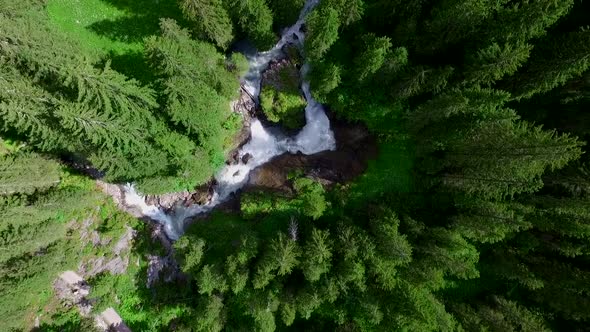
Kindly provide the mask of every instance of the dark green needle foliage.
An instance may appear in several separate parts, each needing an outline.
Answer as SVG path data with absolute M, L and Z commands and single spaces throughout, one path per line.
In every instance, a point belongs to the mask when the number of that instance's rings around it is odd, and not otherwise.
M 580 0 L 326 0 L 317 1 L 241 0 L 173 0 L 178 18 L 150 12 L 150 18 L 160 19 L 160 31 L 136 43 L 149 78 L 140 83 L 120 73 L 120 55 L 89 51 L 46 15 L 46 4 L 54 0 L 0 1 L 0 295 L 2 317 L 9 317 L 0 329 L 21 328 L 42 311 L 28 312 L 38 294 L 30 289 L 46 289 L 59 271 L 78 263 L 79 249 L 71 226 L 95 209 L 92 183 L 83 188 L 73 185 L 59 160 L 95 167 L 109 181 L 134 181 L 143 192 L 158 193 L 190 189 L 209 180 L 227 158 L 242 118 L 231 112 L 230 103 L 239 97 L 239 80 L 249 69 L 245 56 L 231 53 L 234 42 L 246 39 L 261 51 L 273 47 L 281 30 L 296 22 L 304 5 L 316 4 L 305 19 L 302 58 L 286 47 L 288 69 L 261 84 L 260 109 L 269 121 L 291 130 L 302 127 L 305 102 L 300 93 L 299 66 L 307 63 L 311 92 L 327 109 L 339 147 L 310 157 L 288 156 L 270 163 L 306 164 L 289 174 L 275 165 L 255 171 L 258 178 L 281 179 L 280 185 L 249 187 L 211 214 L 199 216 L 173 246 L 172 262 L 148 290 L 144 274 L 152 254 L 141 251 L 133 275 L 103 275 L 94 281 L 112 280 L 99 302 L 116 307 L 134 331 L 585 331 L 590 323 L 590 163 L 588 143 L 590 136 L 590 3 Z M 109 0 L 100 3 L 142 17 L 141 0 L 135 6 L 121 0 Z M 77 314 L 63 317 L 72 326 L 82 326 Z M 340 166 L 351 168 L 360 177 L 351 179 Z M 84 1 L 71 6 L 89 6 Z

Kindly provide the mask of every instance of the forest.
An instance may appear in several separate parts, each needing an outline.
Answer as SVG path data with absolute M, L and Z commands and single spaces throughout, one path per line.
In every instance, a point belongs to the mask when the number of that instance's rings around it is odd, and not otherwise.
M 587 331 L 590 324 L 590 61 L 590 2 L 581 0 L 361 0 L 0 0 L 0 331 L 94 331 L 93 314 L 112 306 L 132 331 Z M 231 107 L 244 93 L 244 78 L 251 64 L 241 42 L 259 51 L 271 50 L 295 21 L 304 19 L 302 49 L 289 48 L 285 67 L 278 68 L 274 82 L 262 86 L 255 116 L 290 133 L 305 126 L 306 104 L 298 76 L 301 67 L 314 99 L 324 105 L 333 127 L 359 128 L 368 138 L 360 149 L 370 151 L 358 176 L 328 183 L 315 175 L 323 170 L 293 169 L 280 189 L 246 187 L 231 198 L 233 202 L 194 219 L 169 249 L 153 237 L 157 222 L 137 219 L 121 210 L 97 183 L 131 184 L 145 196 L 191 191 L 210 182 L 242 144 L 239 137 L 248 122 Z M 54 281 L 65 270 L 80 271 L 91 286 L 92 315 L 84 315 L 55 298 Z M 170 261 L 155 280 L 149 276 L 156 255 Z M 91 268 L 111 259 L 126 261 L 124 270 Z M 135 235 L 128 248 L 119 245 L 127 233 Z

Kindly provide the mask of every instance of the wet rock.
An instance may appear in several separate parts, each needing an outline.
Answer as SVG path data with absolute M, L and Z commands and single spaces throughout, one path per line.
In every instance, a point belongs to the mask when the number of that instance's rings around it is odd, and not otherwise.
M 338 144 L 336 151 L 324 151 L 313 155 L 293 154 L 285 154 L 277 157 L 252 171 L 246 190 L 254 190 L 258 189 L 275 190 L 291 193 L 290 183 L 288 179 L 289 173 L 295 170 L 302 170 L 305 176 L 312 178 L 326 186 L 350 181 L 364 172 L 367 165 L 367 160 L 376 157 L 377 153 L 374 140 L 363 126 L 336 124 L 333 127 Z
M 183 191 L 181 192 L 177 192 L 160 195 L 150 195 L 146 196 L 146 202 L 151 205 L 155 205 L 167 210 L 169 210 L 175 206 L 179 202 L 185 201 L 191 197 L 191 193 L 187 191 Z
M 253 156 L 249 153 L 247 153 L 243 156 L 242 156 L 241 160 L 243 164 L 247 164 L 251 159 Z
M 235 165 L 239 163 L 240 159 L 239 155 L 239 151 L 240 150 L 236 149 L 235 150 L 231 152 L 230 156 L 226 162 L 226 165 Z
M 255 113 L 256 103 L 254 97 L 241 85 L 240 91 L 240 95 L 238 99 L 234 101 L 230 102 L 230 107 L 234 112 L 242 115 L 246 123 L 244 124 L 248 125 L 251 119 L 251 115 Z

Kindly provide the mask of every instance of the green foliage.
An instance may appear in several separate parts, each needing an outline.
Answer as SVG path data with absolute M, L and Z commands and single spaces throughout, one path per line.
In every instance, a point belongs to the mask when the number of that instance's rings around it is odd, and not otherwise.
M 502 47 L 495 42 L 489 46 L 478 51 L 476 55 L 471 59 L 467 60 L 467 64 L 468 68 L 465 72 L 465 84 L 476 84 L 487 85 L 491 84 L 507 75 L 513 75 L 518 69 L 528 58 L 533 47 L 528 44 L 516 44 L 518 45 L 504 44 Z
M 301 128 L 305 123 L 304 111 L 306 103 L 305 101 L 298 91 L 295 93 L 291 93 L 280 91 L 269 85 L 263 88 L 260 95 L 260 102 L 263 111 L 269 121 L 283 124 L 286 128 L 293 129 Z
M 356 74 L 360 80 L 363 80 L 375 73 L 382 67 L 387 57 L 388 58 L 391 47 L 391 42 L 389 38 L 385 37 L 381 37 L 379 38 L 373 35 L 363 36 L 364 51 L 355 58 L 354 61 L 355 67 L 359 69 Z
M 306 20 L 308 30 L 305 41 L 305 54 L 306 58 L 313 62 L 319 61 L 328 50 L 336 41 L 338 37 L 338 30 L 340 26 L 339 15 L 338 11 L 336 9 L 329 7 L 322 7 L 310 13 Z
M 319 280 L 322 275 L 330 270 L 332 254 L 332 245 L 327 231 L 312 229 L 311 237 L 305 245 L 303 249 L 303 254 L 302 269 L 306 279 L 312 282 Z
M 44 191 L 60 183 L 60 171 L 59 166 L 56 162 L 46 159 L 34 154 L 18 153 L 10 155 L 0 156 L 0 195 L 12 195 L 17 193 L 26 194 L 31 194 L 37 191 Z
M 269 1 L 261 0 L 241 0 L 239 1 L 226 1 L 225 3 L 229 10 L 233 20 L 236 24 L 247 37 L 254 42 L 257 47 L 261 50 L 265 50 L 272 47 L 276 39 L 272 30 L 273 20 L 273 14 L 267 3 Z
M 300 210 L 304 215 L 312 218 L 313 219 L 317 219 L 322 216 L 328 205 L 324 197 L 325 191 L 321 184 L 308 178 L 301 178 L 294 181 L 293 187 L 298 194 L 297 204 Z
M 4 317 L 13 317 L 0 323 L 0 330 L 31 330 L 34 318 L 41 312 L 56 305 L 53 298 L 52 283 L 64 270 L 76 270 L 81 261 L 88 258 L 87 242 L 81 240 L 82 233 L 91 231 L 95 228 L 100 237 L 120 236 L 124 224 L 129 220 L 127 216 L 118 214 L 115 207 L 94 189 L 93 181 L 77 176 L 65 173 L 58 173 L 56 178 L 62 181 L 49 187 L 44 187 L 42 180 L 34 193 L 27 188 L 24 192 L 28 195 L 17 199 L 14 195 L 8 197 L 0 195 L 0 276 L 0 295 L 2 307 L 0 314 Z M 72 322 L 77 316 L 57 313 L 52 317 L 53 311 L 49 311 L 47 316 L 43 315 L 41 319 L 42 326 L 86 326 L 87 322 L 78 319 Z M 33 154 L 19 155 L 14 158 L 26 158 L 33 167 L 47 163 L 53 167 L 53 163 Z M 24 185 L 31 174 L 15 174 Z M 117 230 L 110 230 L 110 222 L 118 225 Z M 110 214 L 105 211 L 115 211 Z
M 532 53 L 530 63 L 516 76 L 509 81 L 515 91 L 515 98 L 529 98 L 535 94 L 546 92 L 562 85 L 572 78 L 579 76 L 590 67 L 590 58 L 588 54 L 590 51 L 590 30 L 584 28 L 584 30 L 573 32 L 551 39 Z
M 273 13 L 273 18 L 275 30 L 279 31 L 284 28 L 292 25 L 298 20 L 300 11 L 304 6 L 306 2 L 305 0 L 293 0 L 291 1 L 273 0 L 268 1 L 269 6 Z
M 194 26 L 195 32 L 201 36 L 210 39 L 218 46 L 224 49 L 228 47 L 233 38 L 232 25 L 228 14 L 223 5 L 221 0 L 179 0 L 180 6 L 184 14 L 191 22 Z
M 47 317 L 41 327 L 50 330 L 85 330 L 90 327 L 74 311 L 56 312 L 49 286 L 59 272 L 78 267 L 81 261 L 110 255 L 115 242 L 95 247 L 80 242 L 84 231 L 115 239 L 129 222 L 141 232 L 129 253 L 129 270 L 123 275 L 100 274 L 91 279 L 96 311 L 113 305 L 133 331 L 185 330 L 286 330 L 417 331 L 507 331 L 584 330 L 588 321 L 590 233 L 586 149 L 583 143 L 588 137 L 588 56 L 587 3 L 573 0 L 427 1 L 321 0 L 306 19 L 303 60 L 289 48 L 291 63 L 262 88 L 261 105 L 270 120 L 295 128 L 302 125 L 304 102 L 299 93 L 298 65 L 309 62 L 312 93 L 338 117 L 339 150 L 316 157 L 320 160 L 289 179 L 293 184 L 283 192 L 246 191 L 239 199 L 241 214 L 215 212 L 194 222 L 185 236 L 174 244 L 174 258 L 183 274 L 172 273 L 176 264 L 167 265 L 148 290 L 145 273 L 153 258 L 148 227 L 134 222 L 95 192 L 93 182 L 60 171 L 57 157 L 92 166 L 106 173 L 105 180 L 134 181 L 142 191 L 156 193 L 190 189 L 208 179 L 222 163 L 242 120 L 227 107 L 238 96 L 239 80 L 248 69 L 245 56 L 221 54 L 234 40 L 248 38 L 260 49 L 269 49 L 276 40 L 275 32 L 295 21 L 305 1 L 246 0 L 110 1 L 89 0 L 82 3 L 0 0 L 0 189 L 0 226 L 0 315 L 12 318 L 0 324 L 0 330 L 28 329 L 36 316 Z M 349 155 L 363 159 L 352 166 L 366 172 L 351 183 L 335 183 L 328 189 L 303 175 L 311 176 L 324 159 Z M 341 129 L 346 120 L 355 122 L 354 130 Z

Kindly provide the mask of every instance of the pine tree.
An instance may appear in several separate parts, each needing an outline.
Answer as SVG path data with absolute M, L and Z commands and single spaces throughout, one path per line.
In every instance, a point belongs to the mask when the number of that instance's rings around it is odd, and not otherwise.
M 420 285 L 426 289 L 437 290 L 444 288 L 448 286 L 446 278 L 457 278 L 466 280 L 479 277 L 479 272 L 476 266 L 479 259 L 479 253 L 475 247 L 470 243 L 457 231 L 443 228 L 433 227 L 429 227 L 421 236 L 418 240 L 420 244 L 415 244 L 413 258 L 412 262 L 403 273 L 405 280 L 409 280 L 415 285 Z
M 196 308 L 195 312 L 192 317 L 191 328 L 200 332 L 212 331 L 213 332 L 222 331 L 227 319 L 227 314 L 223 299 L 223 298 L 217 295 L 212 295 L 207 297 L 201 297 Z
M 208 265 L 204 265 L 196 276 L 197 285 L 199 286 L 199 293 L 204 294 L 211 295 L 215 291 L 220 293 L 224 293 L 228 288 L 227 282 L 218 267 L 206 264 Z
M 358 21 L 362 18 L 364 11 L 364 0 L 325 0 L 320 3 L 320 10 L 323 8 L 332 8 L 338 12 L 339 20 L 344 28 L 345 27 L 353 23 Z
M 0 155 L 0 195 L 10 195 L 18 193 L 27 194 L 31 194 L 37 191 L 44 191 L 60 183 L 60 166 L 55 161 L 43 158 L 39 155 L 19 152 L 15 155 Z
M 496 43 L 492 43 L 491 45 L 479 50 L 475 56 L 468 57 L 466 65 L 464 84 L 474 84 L 489 85 L 502 78 L 507 75 L 511 75 L 515 73 L 522 64 L 527 60 L 532 49 L 531 45 L 525 43 L 521 43 L 514 45 L 507 43 L 501 46 Z
M 590 30 L 585 29 L 579 31 L 552 38 L 548 41 L 535 49 L 528 64 L 513 78 L 506 82 L 514 92 L 515 98 L 529 98 L 536 94 L 543 93 L 563 85 L 570 79 L 579 76 L 590 67 Z
M 2 119 L 0 126 L 0 130 L 4 132 L 12 132 L 27 138 L 30 144 L 43 150 L 48 151 L 59 149 L 64 147 L 64 139 L 60 132 L 53 126 L 55 122 L 50 112 L 54 99 L 47 93 L 41 89 L 33 85 L 32 81 L 7 65 L 3 64 L 0 67 L 0 119 Z
M 502 2 L 506 2 L 506 0 L 500 1 L 478 0 L 448 0 L 437 2 L 431 12 L 431 19 L 425 22 L 425 31 L 420 37 L 419 43 L 424 51 L 429 54 L 442 50 L 474 35 L 479 31 L 482 23 L 486 19 L 494 14 L 499 8 Z
M 254 289 L 264 288 L 277 276 L 283 276 L 289 274 L 299 263 L 300 250 L 296 242 L 283 233 L 279 233 L 277 237 L 272 239 L 269 244 L 266 251 L 257 266 L 253 281 Z
M 328 272 L 331 266 L 332 250 L 332 245 L 328 231 L 324 231 L 313 228 L 310 237 L 306 242 L 303 248 L 301 267 L 306 278 L 310 282 L 318 281 L 322 275 Z
M 464 199 L 456 203 L 461 213 L 453 218 L 454 220 L 453 227 L 461 234 L 465 237 L 476 242 L 489 243 L 495 243 L 501 241 L 511 234 L 530 229 L 534 226 L 525 216 L 529 209 L 517 203 L 502 203 L 498 202 L 468 199 Z
M 341 82 L 341 67 L 333 63 L 317 62 L 314 66 L 309 78 L 310 80 L 311 90 L 315 98 L 321 101 L 324 101 L 327 95 L 339 86 Z
M 561 1 L 549 0 L 539 0 L 537 1 L 518 1 L 518 3 L 507 2 L 503 7 L 498 10 L 497 14 L 488 18 L 485 31 L 486 36 L 483 40 L 491 40 L 517 42 L 525 42 L 530 39 L 543 36 L 548 28 L 569 12 L 574 2 L 573 0 L 565 0 Z
M 232 23 L 228 14 L 224 7 L 221 0 L 179 0 L 180 6 L 184 14 L 195 26 L 195 31 L 199 34 L 215 42 L 215 44 L 223 49 L 227 48 L 233 39 L 233 32 Z
M 174 248 L 176 251 L 177 257 L 180 258 L 180 264 L 182 271 L 186 273 L 195 274 L 200 270 L 200 266 L 203 258 L 205 246 L 206 245 L 204 240 L 199 238 L 197 239 L 188 236 L 184 236 L 174 243 Z
M 460 190 L 468 194 L 494 198 L 509 196 L 519 193 L 533 192 L 542 186 L 541 175 L 548 169 L 552 170 L 562 168 L 569 162 L 578 158 L 581 153 L 581 143 L 577 140 L 566 135 L 557 136 L 554 131 L 545 131 L 538 127 L 534 127 L 525 122 L 516 123 L 491 121 L 482 123 L 447 142 L 441 166 L 460 171 L 443 171 L 441 178 L 442 182 L 446 187 Z
M 328 7 L 323 7 L 315 10 L 309 14 L 306 20 L 307 28 L 307 33 L 305 41 L 305 52 L 306 58 L 312 62 L 319 62 L 322 57 L 336 41 L 338 38 L 338 30 L 340 26 L 339 15 L 336 9 Z
M 423 93 L 430 92 L 438 93 L 447 85 L 449 77 L 453 74 L 454 69 L 452 67 L 436 68 L 429 68 L 421 66 L 415 66 L 407 69 L 401 76 L 396 84 L 392 88 L 392 96 L 395 98 L 409 98 Z
M 392 45 L 390 39 L 386 37 L 377 37 L 371 34 L 369 34 L 362 37 L 364 51 L 357 55 L 354 60 L 356 71 L 356 75 L 360 81 L 361 81 L 367 78 L 371 75 L 375 73 L 381 68 L 388 57 Z
M 480 303 L 474 308 L 468 304 L 451 304 L 452 311 L 459 321 L 464 329 L 470 331 L 518 331 L 550 331 L 542 316 L 538 312 L 532 311 L 514 301 L 508 300 L 502 297 L 496 296 L 492 296 L 484 303 Z
M 234 134 L 223 127 L 230 115 L 229 100 L 235 96 L 238 88 L 238 80 L 225 66 L 225 58 L 210 45 L 191 39 L 188 31 L 180 28 L 174 21 L 165 19 L 161 21 L 162 36 L 149 38 L 146 42 L 146 51 L 153 66 L 157 71 L 165 100 L 164 110 L 169 119 L 181 132 L 173 135 L 183 134 L 198 144 L 188 156 L 194 156 L 193 161 L 187 163 L 182 160 L 179 164 L 182 169 L 178 174 L 183 174 L 183 181 L 188 184 L 192 181 L 202 182 L 208 178 L 214 169 L 223 162 L 223 150 L 227 136 Z M 162 148 L 168 149 L 167 144 L 160 140 Z M 185 149 L 189 147 L 189 143 L 185 142 Z M 164 130 L 162 134 L 171 135 Z
M 457 116 L 465 116 L 474 117 L 480 119 L 518 119 L 514 112 L 501 110 L 501 108 L 510 98 L 510 94 L 503 91 L 486 88 L 472 88 L 470 89 L 460 90 L 456 89 L 450 90 L 418 106 L 415 111 L 409 114 L 409 118 L 412 130 L 416 132 L 428 126 L 437 125 L 438 123 Z M 434 135 L 427 135 L 430 137 L 437 137 Z
M 226 3 L 232 16 L 234 21 L 240 26 L 241 30 L 245 32 L 249 39 L 253 41 L 260 50 L 265 50 L 270 48 L 274 45 L 275 37 L 272 29 L 273 23 L 273 14 L 265 0 L 237 0 L 235 1 L 227 1 Z

